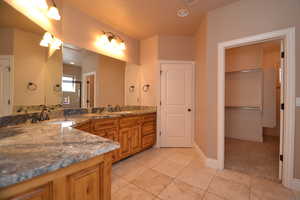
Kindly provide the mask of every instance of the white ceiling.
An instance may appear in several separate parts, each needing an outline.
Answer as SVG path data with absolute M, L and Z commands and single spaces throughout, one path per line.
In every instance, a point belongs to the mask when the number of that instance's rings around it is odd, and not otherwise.
M 115 29 L 128 35 L 138 39 L 141 39 L 158 34 L 167 35 L 193 35 L 198 28 L 200 19 L 207 11 L 226 5 L 237 0 L 88 0 L 90 1 L 83 0 L 64 0 L 88 15 L 93 17 L 103 23 L 110 25 Z M 190 10 L 190 15 L 184 18 L 177 17 L 177 11 L 181 8 L 186 8 Z

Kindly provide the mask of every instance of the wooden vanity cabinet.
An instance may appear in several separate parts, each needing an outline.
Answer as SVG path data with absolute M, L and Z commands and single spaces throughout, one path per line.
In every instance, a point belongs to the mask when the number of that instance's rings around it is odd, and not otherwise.
M 50 173 L 45 174 L 9 187 L 0 189 L 0 199 L 3 200 L 111 200 L 111 167 L 112 163 L 111 152 L 106 154 L 98 156 L 88 160 L 77 163 Z
M 96 119 L 92 120 L 86 124 L 82 124 L 76 127 L 81 130 L 89 132 L 96 135 L 116 141 L 120 143 L 120 149 L 113 151 L 113 162 L 115 162 L 130 156 L 141 151 L 152 147 L 156 142 L 156 114 L 146 114 L 144 115 L 132 116 L 117 118 L 100 119 Z

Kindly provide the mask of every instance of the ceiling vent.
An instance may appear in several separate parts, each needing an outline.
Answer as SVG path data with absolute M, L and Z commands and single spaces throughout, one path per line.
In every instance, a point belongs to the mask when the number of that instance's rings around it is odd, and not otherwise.
M 188 6 L 192 6 L 197 4 L 199 1 L 200 0 L 183 0 Z

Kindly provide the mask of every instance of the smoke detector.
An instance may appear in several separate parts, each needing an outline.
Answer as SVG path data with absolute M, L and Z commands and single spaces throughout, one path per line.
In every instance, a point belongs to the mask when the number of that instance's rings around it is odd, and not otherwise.
M 185 8 L 182 8 L 177 11 L 177 16 L 181 17 L 185 17 L 189 15 L 189 10 Z
M 198 0 L 183 0 L 188 6 L 192 6 L 198 3 L 200 1 Z

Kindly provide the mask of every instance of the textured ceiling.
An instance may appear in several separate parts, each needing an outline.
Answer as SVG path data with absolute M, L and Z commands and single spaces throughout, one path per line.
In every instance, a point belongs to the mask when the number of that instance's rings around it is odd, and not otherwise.
M 194 34 L 199 24 L 200 19 L 204 13 L 215 8 L 224 6 L 237 0 L 88 0 L 90 1 L 83 0 L 64 0 L 81 11 L 103 23 L 110 25 L 115 29 L 135 38 L 142 39 L 156 34 L 169 35 L 190 35 Z M 177 17 L 177 11 L 181 8 L 188 8 L 190 11 L 190 15 L 184 18 Z

